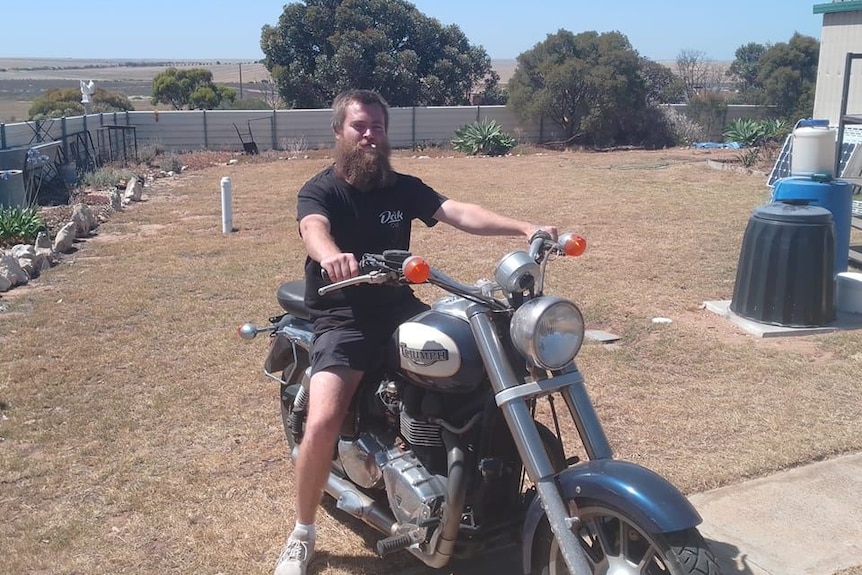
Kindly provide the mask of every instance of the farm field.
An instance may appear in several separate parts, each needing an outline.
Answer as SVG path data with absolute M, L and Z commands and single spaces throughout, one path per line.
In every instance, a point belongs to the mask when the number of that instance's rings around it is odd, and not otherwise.
M 48 89 L 61 88 L 79 88 L 79 80 L 93 80 L 98 87 L 124 94 L 130 98 L 136 110 L 151 110 L 155 108 L 149 101 L 154 77 L 172 65 L 179 68 L 201 67 L 212 71 L 214 83 L 225 85 L 239 91 L 241 86 L 253 93 L 255 84 L 270 78 L 263 64 L 247 61 L 232 60 L 167 62 L 145 61 L 131 62 L 107 59 L 95 60 L 71 59 L 0 58 L 0 123 L 26 121 L 31 103 Z M 507 82 L 515 68 L 515 60 L 497 60 L 492 63 L 501 77 L 501 82 Z

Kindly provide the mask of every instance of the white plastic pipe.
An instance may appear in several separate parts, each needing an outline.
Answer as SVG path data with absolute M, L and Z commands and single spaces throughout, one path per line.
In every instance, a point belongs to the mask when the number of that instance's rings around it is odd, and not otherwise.
M 223 177 L 221 180 L 221 197 L 222 219 L 222 228 L 224 235 L 233 232 L 232 200 L 232 187 L 230 177 Z

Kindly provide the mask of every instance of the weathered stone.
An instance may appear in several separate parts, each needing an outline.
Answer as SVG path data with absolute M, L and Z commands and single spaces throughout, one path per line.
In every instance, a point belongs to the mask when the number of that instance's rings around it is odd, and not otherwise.
M 12 247 L 10 251 L 11 255 L 17 259 L 24 257 L 33 257 L 35 254 L 35 248 L 33 245 L 25 244 L 17 244 Z
M 110 204 L 112 209 L 116 211 L 121 211 L 123 207 L 122 197 L 119 190 L 115 189 L 110 192 Z
M 41 248 L 43 247 L 35 247 L 36 257 L 40 259 L 44 259 L 48 266 L 53 266 L 58 262 L 57 251 L 56 253 L 52 247 Z
M 75 206 L 82 206 L 80 208 L 86 217 L 90 226 L 91 231 L 98 227 L 100 224 L 95 212 L 91 206 L 87 204 L 78 204 Z
M 4 252 L 0 258 L 0 276 L 4 277 L 9 280 L 11 287 L 18 285 L 26 284 L 31 278 L 20 265 L 16 257 Z
M 37 234 L 35 242 L 35 248 L 50 249 L 52 244 L 50 238 L 46 232 L 42 231 Z
M 74 206 L 71 217 L 71 222 L 74 224 L 77 237 L 85 237 L 89 235 L 92 228 L 91 223 L 91 219 L 94 219 L 92 212 L 87 205 L 78 203 Z
M 67 253 L 71 250 L 73 243 L 76 238 L 76 227 L 73 222 L 69 222 L 60 229 L 54 240 L 53 249 L 58 252 L 63 253 Z
M 124 199 L 128 201 L 141 201 L 143 188 L 138 178 L 131 178 L 128 183 L 125 190 Z
M 6 277 L 0 274 L 0 292 L 6 292 L 12 288 L 12 282 Z
M 51 251 L 43 248 L 38 249 L 32 245 L 27 245 L 21 244 L 13 247 L 11 253 L 17 260 L 22 269 L 26 272 L 31 280 L 41 275 L 41 272 L 50 267 L 51 264 L 45 252 L 52 253 Z

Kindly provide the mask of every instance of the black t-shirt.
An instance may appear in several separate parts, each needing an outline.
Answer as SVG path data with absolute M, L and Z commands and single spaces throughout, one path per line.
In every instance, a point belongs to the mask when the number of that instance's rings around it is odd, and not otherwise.
M 336 244 L 345 253 L 353 253 L 358 260 L 365 253 L 379 254 L 388 249 L 409 250 L 412 219 L 419 219 L 430 227 L 437 223 L 433 216 L 447 198 L 413 176 L 397 174 L 395 183 L 389 187 L 363 192 L 352 186 L 337 176 L 334 167 L 330 166 L 309 180 L 299 191 L 297 205 L 297 222 L 312 214 L 318 214 L 327 218 L 330 224 L 330 232 Z M 413 298 L 412 290 L 407 286 L 360 285 L 341 289 L 321 297 L 316 291 L 327 282 L 320 277 L 320 264 L 308 257 L 305 264 L 306 301 L 316 325 L 316 331 L 355 322 L 360 326 L 373 324 L 387 308 Z

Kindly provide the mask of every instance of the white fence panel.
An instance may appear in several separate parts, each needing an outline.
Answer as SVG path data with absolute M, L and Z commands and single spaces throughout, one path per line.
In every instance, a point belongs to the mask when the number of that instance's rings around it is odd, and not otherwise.
M 217 150 L 243 151 L 243 143 L 253 141 L 259 151 L 274 149 L 330 148 L 334 140 L 330 124 L 331 109 L 313 110 L 288 110 L 137 111 L 90 115 L 22 123 L 0 124 L 0 150 L 31 145 L 52 140 L 61 140 L 65 149 L 74 141 L 81 141 L 81 134 L 88 132 L 95 148 L 101 150 L 107 133 L 115 134 L 122 131 L 108 126 L 133 126 L 138 148 L 155 143 L 169 151 L 179 152 L 205 148 Z M 393 148 L 407 148 L 428 144 L 447 144 L 452 138 L 456 130 L 466 124 L 485 119 L 496 120 L 505 132 L 524 143 L 561 142 L 565 139 L 559 126 L 550 121 L 521 122 L 507 106 L 464 106 L 460 107 L 428 107 L 394 108 L 390 110 L 389 136 Z M 747 106 L 729 106 L 724 123 L 739 117 L 756 117 L 763 113 L 763 108 Z
M 327 109 L 319 110 L 277 110 L 275 119 L 276 131 L 276 139 L 275 146 L 279 149 L 283 149 L 304 147 L 310 149 L 328 148 L 332 146 L 334 139 L 331 127 L 331 110 Z

